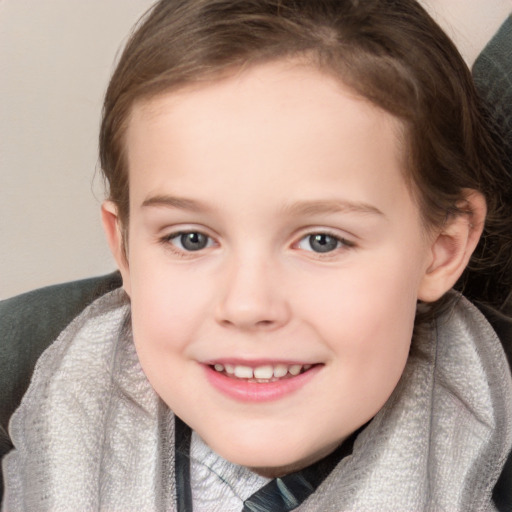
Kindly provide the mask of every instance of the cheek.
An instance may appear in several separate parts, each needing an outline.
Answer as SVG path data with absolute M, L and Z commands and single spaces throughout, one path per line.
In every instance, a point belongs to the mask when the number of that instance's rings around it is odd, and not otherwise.
M 173 409 L 186 410 L 192 392 L 190 383 L 200 379 L 201 375 L 197 373 L 198 369 L 191 362 L 188 354 L 191 341 L 196 338 L 203 314 L 203 310 L 197 290 L 183 290 L 180 281 L 168 280 L 163 276 L 155 274 L 154 278 L 147 278 L 134 286 L 132 296 L 132 323 L 134 343 L 142 369 L 155 391 Z
M 298 299 L 305 314 L 309 311 L 313 317 L 322 318 L 320 325 L 325 325 L 329 330 L 344 329 L 344 326 L 350 326 L 355 329 L 353 333 L 374 331 L 375 334 L 386 332 L 409 332 L 414 320 L 417 298 L 417 292 L 422 270 L 416 265 L 411 265 L 406 258 L 388 257 L 383 256 L 366 260 L 362 257 L 343 269 L 327 273 L 316 281 L 313 288 L 311 282 L 305 282 L 294 290 L 294 294 Z
M 416 311 L 416 291 L 421 272 L 419 267 L 412 266 L 403 258 L 397 258 L 396 253 L 394 258 L 379 258 L 379 264 L 364 262 L 319 283 L 321 291 L 314 300 L 312 295 L 301 294 L 298 289 L 295 295 L 309 298 L 303 301 L 302 310 L 309 323 L 318 329 L 320 336 L 343 367 L 344 388 L 348 394 L 355 384 L 365 399 L 372 397 L 378 400 L 385 401 L 398 381 L 408 356 Z
M 133 253 L 131 260 L 131 306 L 134 341 L 143 367 L 149 378 L 153 372 L 166 372 L 171 365 L 185 354 L 191 341 L 198 337 L 198 331 L 203 325 L 210 307 L 207 288 L 211 283 L 193 276 L 179 268 L 173 267 L 160 258 L 151 258 L 151 254 L 147 255 Z

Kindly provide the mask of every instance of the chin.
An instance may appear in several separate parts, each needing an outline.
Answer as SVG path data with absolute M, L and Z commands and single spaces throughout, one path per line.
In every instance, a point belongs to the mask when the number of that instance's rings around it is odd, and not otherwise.
M 271 470 L 275 468 L 287 467 L 297 463 L 299 450 L 292 446 L 287 446 L 280 442 L 268 439 L 266 443 L 262 438 L 236 439 L 233 436 L 227 435 L 221 440 L 210 439 L 207 435 L 203 439 L 210 447 L 214 451 L 227 460 L 235 464 L 251 468 L 260 473 L 265 470 Z M 229 440 L 228 444 L 224 440 Z
M 203 437 L 204 441 L 217 453 L 225 459 L 235 464 L 247 467 L 260 475 L 270 478 L 280 477 L 307 467 L 324 457 L 336 449 L 343 440 L 337 441 L 327 446 L 316 447 L 311 444 L 309 451 L 304 444 L 304 439 L 293 442 L 289 437 L 286 443 L 281 439 L 264 439 L 260 436 L 235 440 L 232 436 L 227 435 L 219 442 Z M 223 439 L 229 439 L 230 443 L 225 443 Z

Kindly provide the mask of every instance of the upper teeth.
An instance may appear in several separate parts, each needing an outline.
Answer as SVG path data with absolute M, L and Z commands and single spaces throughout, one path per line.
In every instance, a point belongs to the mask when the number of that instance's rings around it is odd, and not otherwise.
M 283 364 L 269 365 L 264 365 L 253 368 L 245 365 L 215 364 L 214 369 L 219 372 L 225 371 L 228 375 L 233 375 L 238 378 L 245 379 L 259 379 L 266 380 L 274 378 L 280 378 L 286 376 L 288 373 L 293 376 L 299 375 L 303 371 L 310 369 L 312 365 L 307 364 L 307 365 L 296 364 L 290 365 Z

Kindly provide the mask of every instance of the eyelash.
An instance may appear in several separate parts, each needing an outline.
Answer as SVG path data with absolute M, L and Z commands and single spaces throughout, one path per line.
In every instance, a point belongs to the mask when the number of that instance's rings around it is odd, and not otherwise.
M 328 258 L 339 254 L 340 250 L 345 251 L 356 247 L 355 243 L 328 231 L 322 230 L 307 233 L 291 246 L 297 248 L 307 252 L 311 252 L 320 258 Z M 204 250 L 216 245 L 214 239 L 208 235 L 198 230 L 184 230 L 169 234 L 161 238 L 160 242 L 180 257 L 186 257 L 191 256 L 195 253 L 200 253 Z M 313 237 L 328 237 L 334 241 L 337 245 L 332 250 L 328 250 L 324 252 L 311 249 L 306 249 L 300 245 L 305 241 L 309 241 L 310 247 Z M 188 250 L 183 247 L 183 239 L 180 243 L 181 247 L 177 247 L 172 240 L 177 240 L 186 235 L 198 235 L 206 238 L 206 245 L 195 250 Z
M 181 231 L 175 232 L 161 238 L 160 242 L 173 251 L 177 255 L 182 257 L 186 257 L 195 253 L 199 253 L 205 249 L 210 247 L 215 244 L 212 244 L 213 238 L 198 230 L 185 230 Z M 177 240 L 186 235 L 198 235 L 207 238 L 207 245 L 196 250 L 188 250 L 183 247 L 183 242 L 181 242 L 181 247 L 177 247 L 173 242 L 173 240 Z
M 345 251 L 355 247 L 354 243 L 346 239 L 328 231 L 320 230 L 316 232 L 311 232 L 302 237 L 295 245 L 299 248 L 308 252 L 314 253 L 317 257 L 326 258 L 332 257 L 339 254 L 340 250 Z M 303 242 L 307 241 L 311 247 L 314 238 L 317 238 L 317 242 L 320 237 L 327 237 L 336 243 L 335 247 L 331 250 L 323 251 L 325 252 L 305 249 L 300 247 Z

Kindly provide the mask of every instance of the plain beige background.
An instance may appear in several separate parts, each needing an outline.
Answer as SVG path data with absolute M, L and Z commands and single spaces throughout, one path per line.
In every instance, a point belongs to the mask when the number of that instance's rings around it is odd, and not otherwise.
M 133 24 L 152 2 L 147 0 L 0 0 L 0 299 L 46 285 L 110 272 L 116 267 L 108 252 L 101 228 L 99 213 L 103 192 L 101 180 L 95 174 L 97 163 L 97 140 L 102 98 L 117 52 Z M 456 42 L 469 65 L 512 10 L 512 0 L 422 0 L 425 5 Z

